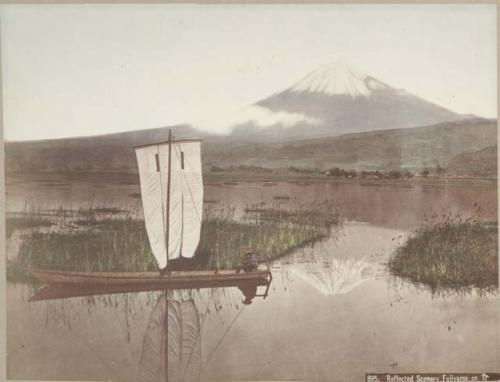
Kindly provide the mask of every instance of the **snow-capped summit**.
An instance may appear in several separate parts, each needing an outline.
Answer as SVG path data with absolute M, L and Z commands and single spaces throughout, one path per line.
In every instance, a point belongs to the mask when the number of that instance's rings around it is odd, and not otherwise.
M 367 75 L 356 68 L 352 65 L 348 64 L 344 61 L 339 60 L 320 67 L 307 75 L 301 80 L 290 88 L 289 91 L 300 93 L 300 92 L 319 93 L 326 95 L 349 95 L 353 97 L 364 96 L 369 96 L 372 92 L 377 90 L 388 89 L 389 86 L 374 78 Z
M 253 104 L 258 111 L 257 116 L 266 116 L 264 123 L 260 123 L 257 118 L 249 118 L 247 122 L 236 124 L 232 133 L 252 140 L 289 139 L 287 140 L 323 137 L 350 133 L 422 126 L 464 119 L 464 116 L 418 97 L 404 90 L 391 86 L 359 70 L 344 60 L 338 60 L 316 69 L 291 86 Z

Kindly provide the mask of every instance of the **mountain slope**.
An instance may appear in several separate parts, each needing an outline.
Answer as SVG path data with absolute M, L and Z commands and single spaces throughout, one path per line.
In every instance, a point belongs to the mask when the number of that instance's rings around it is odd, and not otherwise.
M 461 175 L 484 176 L 497 176 L 497 144 L 482 149 L 471 152 L 463 153 L 451 158 L 447 170 L 452 173 Z
M 468 161 L 467 153 L 484 149 L 496 142 L 496 120 L 472 119 L 424 127 L 349 134 L 335 137 L 275 143 L 249 143 L 230 137 L 205 135 L 187 126 L 173 126 L 173 134 L 178 137 L 201 137 L 205 140 L 202 145 L 202 160 L 205 168 L 215 165 L 221 167 L 244 165 L 254 165 L 275 168 L 292 166 L 301 167 L 316 167 L 324 169 L 336 166 L 348 169 L 369 170 L 415 169 L 445 167 L 452 163 Z M 91 137 L 30 142 L 7 142 L 5 146 L 6 157 L 5 161 L 7 173 L 36 171 L 41 172 L 110 172 L 137 173 L 136 161 L 133 146 L 150 142 L 164 141 L 168 133 L 168 127 L 149 130 Z M 482 160 L 489 162 L 481 164 L 496 169 L 496 150 L 489 148 Z M 455 171 L 464 166 L 453 164 Z
M 243 143 L 211 149 L 207 147 L 207 163 L 221 166 L 238 164 L 280 168 L 290 166 L 315 167 L 325 169 L 336 166 L 348 169 L 370 170 L 416 169 L 446 167 L 452 158 L 460 154 L 486 148 L 496 141 L 497 134 L 496 121 L 478 118 L 415 128 L 398 129 L 349 134 L 334 137 L 277 143 Z
M 249 165 L 277 168 L 290 167 L 314 167 L 325 169 L 332 167 L 361 170 L 379 170 L 408 169 L 417 171 L 424 168 L 448 167 L 452 173 L 462 174 L 472 172 L 481 175 L 489 175 L 496 171 L 496 148 L 489 148 L 497 137 L 496 121 L 478 118 L 415 128 L 398 129 L 347 134 L 333 137 L 309 139 L 284 142 L 257 142 L 251 143 L 233 136 L 216 136 L 200 132 L 187 125 L 171 127 L 175 136 L 179 138 L 203 137 L 202 158 L 205 168 L 215 165 L 221 167 Z M 136 160 L 133 147 L 142 144 L 167 140 L 168 128 L 162 128 L 91 137 L 25 142 L 6 142 L 5 147 L 5 163 L 7 174 L 30 171 L 45 172 L 104 172 L 137 173 Z M 469 163 L 477 163 L 476 170 Z
M 135 153 L 133 147 L 139 145 L 155 142 L 167 141 L 168 137 L 168 130 L 172 129 L 172 134 L 178 138 L 200 137 L 206 140 L 215 139 L 215 137 L 197 130 L 187 125 L 176 126 L 96 136 L 48 140 L 20 142 L 5 142 L 5 167 L 7 172 L 34 171 L 54 171 L 58 172 L 75 171 L 102 171 L 137 172 Z
M 233 134 L 239 137 L 254 141 L 262 141 L 272 139 L 301 139 L 313 137 L 330 136 L 356 132 L 414 127 L 464 119 L 466 117 L 420 98 L 405 91 L 396 89 L 377 79 L 341 62 L 336 62 L 319 68 L 288 89 L 257 102 L 255 106 L 270 111 L 304 115 L 306 119 L 288 128 L 278 123 L 271 126 L 261 127 L 250 121 L 234 127 Z

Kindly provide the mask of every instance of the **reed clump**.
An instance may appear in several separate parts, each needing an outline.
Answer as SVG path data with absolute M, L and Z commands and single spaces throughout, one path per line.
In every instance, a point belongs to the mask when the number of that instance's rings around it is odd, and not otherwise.
M 52 232 L 34 232 L 24 238 L 19 250 L 18 260 L 27 267 L 75 271 L 92 271 L 96 272 L 109 271 L 143 271 L 154 270 L 155 268 L 143 222 L 129 217 L 125 219 L 107 219 L 99 221 L 98 226 L 85 229 L 69 229 Z
M 256 253 L 258 260 L 265 262 L 281 257 L 300 247 L 313 243 L 329 235 L 332 226 L 339 226 L 341 222 L 340 211 L 333 202 L 323 202 L 305 206 L 301 206 L 295 209 L 286 209 L 278 204 L 259 204 L 246 208 L 243 221 L 236 221 L 232 216 L 233 211 L 223 208 L 205 212 L 208 217 L 202 225 L 200 245 L 198 249 L 198 254 L 208 259 L 206 266 L 209 269 L 232 268 L 239 265 L 244 249 L 250 249 Z
M 454 217 L 450 214 L 443 214 L 439 221 L 428 221 L 411 235 L 404 245 L 398 248 L 388 264 L 391 274 L 428 287 L 434 292 L 440 293 L 448 290 L 459 291 L 464 291 L 472 289 L 481 290 L 493 290 L 498 288 L 498 222 L 483 222 L 476 214 L 465 219 Z
M 44 227 L 49 227 L 54 224 L 50 220 L 40 217 L 33 215 L 22 215 L 18 216 L 6 217 L 6 235 L 7 239 L 11 237 L 13 233 L 17 230 L 23 230 Z
M 58 270 L 103 272 L 108 271 L 125 272 L 130 271 L 139 272 L 156 270 L 154 257 L 151 251 L 145 227 L 144 221 L 130 214 L 102 214 L 103 211 L 81 210 L 77 214 L 58 223 L 58 229 L 45 232 L 36 229 L 23 235 L 18 255 L 8 263 L 7 272 L 9 281 L 24 281 L 29 268 L 38 268 Z M 249 207 L 242 219 L 235 219 L 235 209 L 224 205 L 212 204 L 206 205 L 201 230 L 200 242 L 192 264 L 195 269 L 225 269 L 239 266 L 244 251 L 250 249 L 256 252 L 260 261 L 267 261 L 284 255 L 297 248 L 314 242 L 328 235 L 332 226 L 341 224 L 339 209 L 330 201 L 293 209 L 286 209 L 279 205 L 261 205 Z

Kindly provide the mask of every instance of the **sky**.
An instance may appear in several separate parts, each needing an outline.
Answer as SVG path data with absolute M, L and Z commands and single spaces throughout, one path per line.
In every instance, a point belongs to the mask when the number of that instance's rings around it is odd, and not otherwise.
M 496 11 L 494 4 L 428 5 L 193 5 L 1 5 L 0 10 L 4 121 L 4 137 L 8 140 L 29 140 L 94 135 L 188 123 L 206 131 L 224 132 L 241 119 L 252 103 L 289 87 L 319 66 L 340 58 L 351 63 L 364 72 L 396 88 L 400 88 L 459 113 L 472 113 L 480 116 L 497 118 Z M 270 120 L 274 116 L 259 116 Z

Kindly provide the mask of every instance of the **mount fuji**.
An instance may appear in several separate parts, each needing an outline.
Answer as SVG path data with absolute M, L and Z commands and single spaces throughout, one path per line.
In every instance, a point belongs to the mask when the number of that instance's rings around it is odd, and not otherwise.
M 290 87 L 255 103 L 252 107 L 266 113 L 294 115 L 294 122 L 286 124 L 275 121 L 267 125 L 255 120 L 246 121 L 233 127 L 232 134 L 240 139 L 245 137 L 251 140 L 288 139 L 300 139 L 327 136 L 333 136 L 348 133 L 415 127 L 459 120 L 474 117 L 470 115 L 462 115 L 425 100 L 403 90 L 394 88 L 380 80 L 364 73 L 342 61 L 337 61 L 318 68 Z
M 191 125 L 182 125 L 99 136 L 22 142 L 7 142 L 5 146 L 5 168 L 10 173 L 56 172 L 60 173 L 85 172 L 94 173 L 105 172 L 136 174 L 137 170 L 133 146 L 165 139 L 171 127 L 177 137 L 204 137 L 203 164 L 205 168 L 246 165 L 273 168 L 304 167 L 326 169 L 333 167 L 361 170 L 410 170 L 416 172 L 433 166 L 448 167 L 451 174 L 496 176 L 496 120 L 458 114 L 391 86 L 348 65 L 334 63 L 317 69 L 290 87 L 252 105 L 253 112 L 240 117 L 229 135 L 218 135 L 203 132 Z

